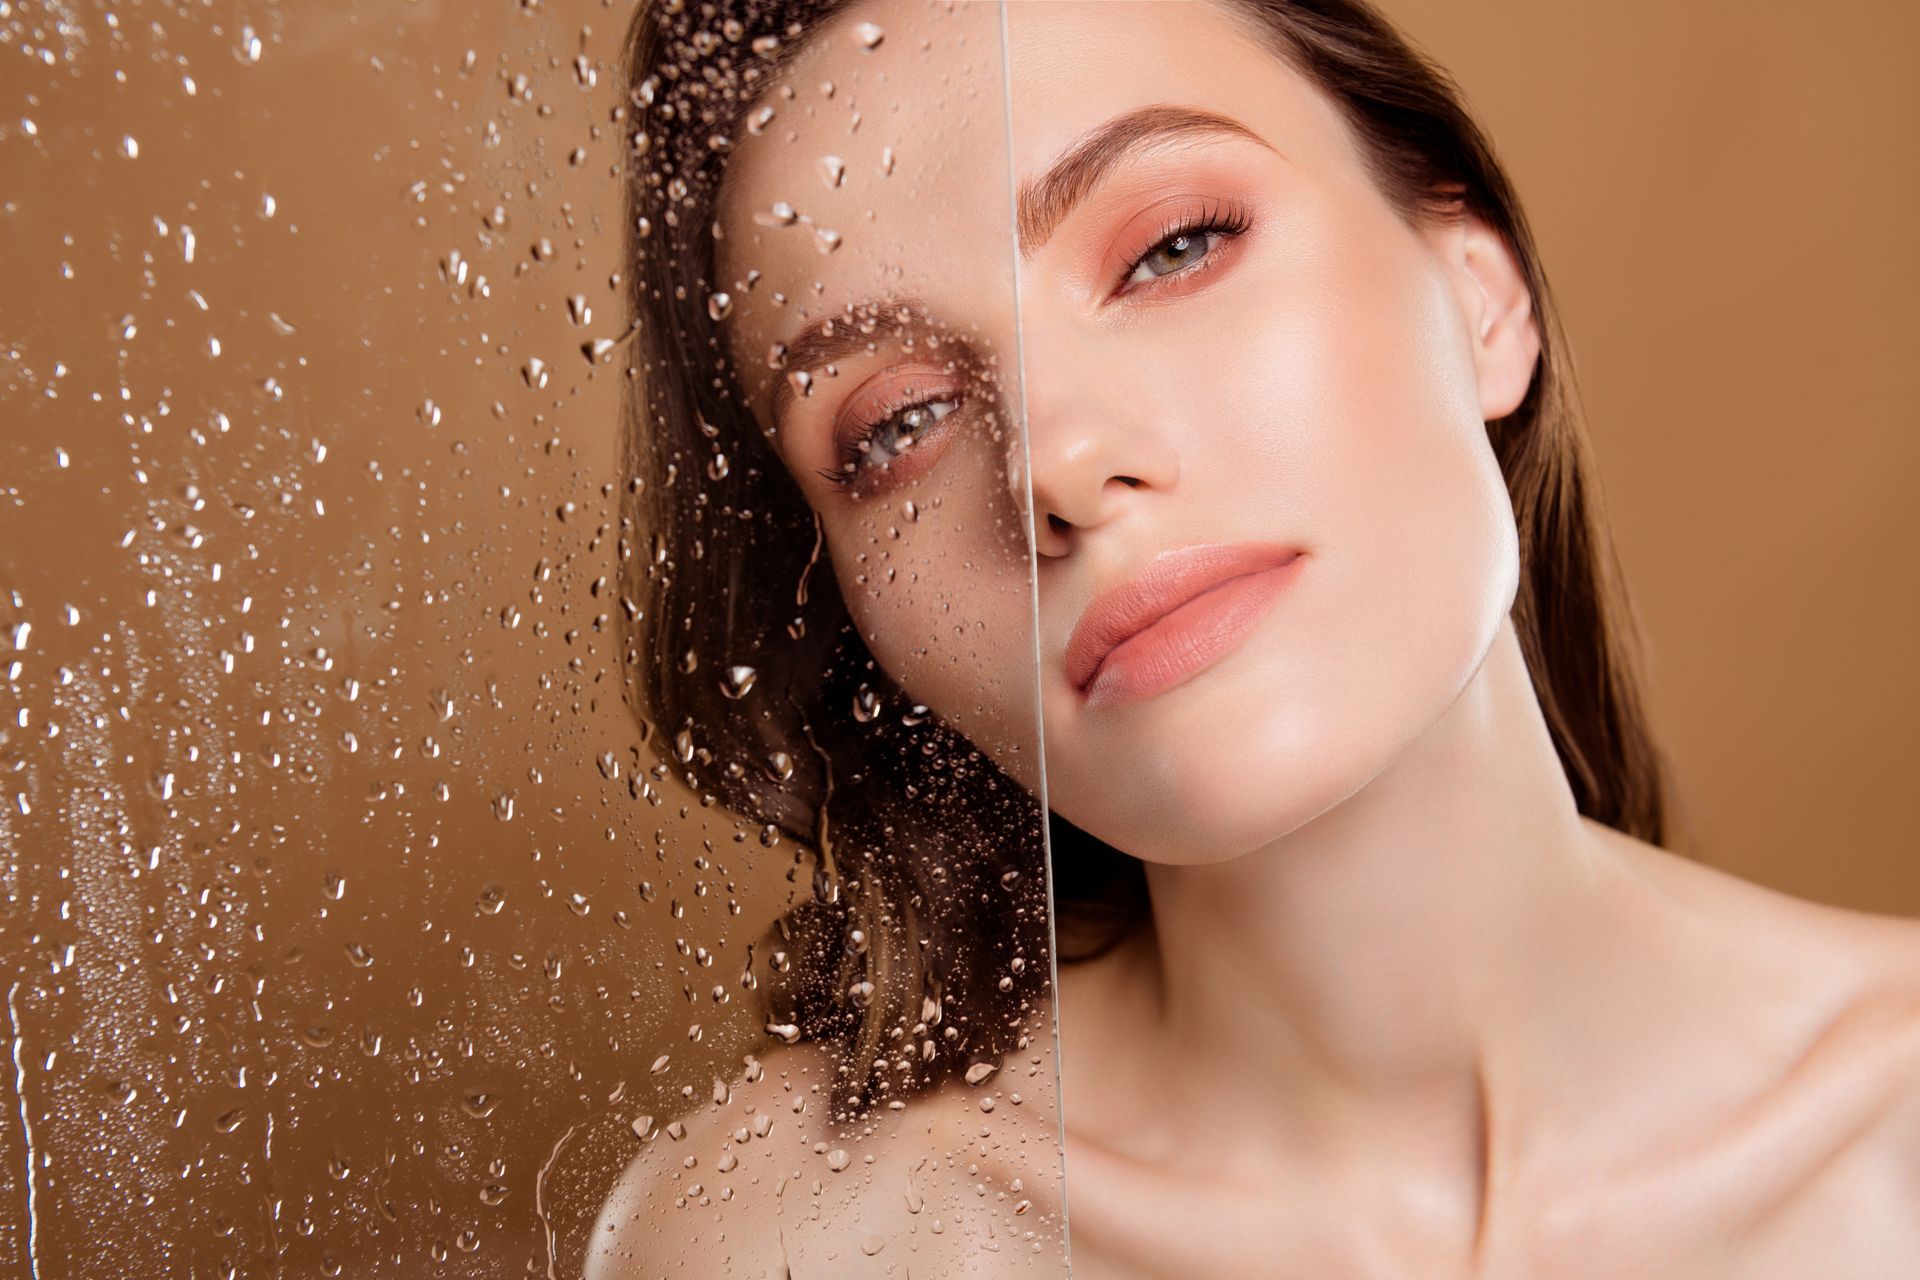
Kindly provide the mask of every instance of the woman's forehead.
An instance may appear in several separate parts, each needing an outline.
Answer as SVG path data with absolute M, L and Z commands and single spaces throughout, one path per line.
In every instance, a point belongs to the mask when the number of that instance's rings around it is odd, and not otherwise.
M 913 298 L 938 322 L 990 334 L 1012 333 L 1015 201 L 1100 126 L 1149 105 L 1189 108 L 1299 143 L 1301 130 L 1328 125 L 1301 116 L 1328 112 L 1225 5 L 1193 0 L 1014 4 L 1006 7 L 985 3 L 938 5 L 902 0 L 852 5 L 819 30 L 751 109 L 734 143 L 716 213 L 723 232 L 715 257 L 743 372 L 762 413 L 774 377 L 762 355 L 823 319 L 874 302 Z

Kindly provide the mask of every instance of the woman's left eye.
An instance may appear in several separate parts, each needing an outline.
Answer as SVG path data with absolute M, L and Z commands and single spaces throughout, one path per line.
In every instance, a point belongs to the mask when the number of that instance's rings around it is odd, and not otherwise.
M 1128 278 L 1127 284 L 1141 283 L 1175 273 L 1197 261 L 1211 250 L 1220 233 L 1203 230 L 1179 233 L 1161 242 L 1140 259 L 1132 274 Z M 1170 264 L 1165 271 L 1149 269 L 1160 263 Z
M 1215 212 L 1166 233 L 1144 254 L 1135 261 L 1133 268 L 1122 284 L 1121 292 L 1184 272 L 1217 250 L 1221 242 L 1243 233 L 1249 228 L 1250 221 L 1244 214 Z

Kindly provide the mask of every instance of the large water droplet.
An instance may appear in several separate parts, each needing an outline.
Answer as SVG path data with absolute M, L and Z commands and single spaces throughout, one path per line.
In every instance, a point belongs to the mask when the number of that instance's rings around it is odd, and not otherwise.
M 779 227 L 791 225 L 797 221 L 798 215 L 794 207 L 785 201 L 775 202 L 768 211 L 757 211 L 754 215 L 755 222 L 760 225 Z
M 757 678 L 757 670 L 751 666 L 737 665 L 726 669 L 721 684 L 722 691 L 728 698 L 737 700 L 745 696 L 752 688 Z
M 865 51 L 870 51 L 878 47 L 884 39 L 885 34 L 884 29 L 872 22 L 862 22 L 855 25 L 852 32 L 856 44 Z

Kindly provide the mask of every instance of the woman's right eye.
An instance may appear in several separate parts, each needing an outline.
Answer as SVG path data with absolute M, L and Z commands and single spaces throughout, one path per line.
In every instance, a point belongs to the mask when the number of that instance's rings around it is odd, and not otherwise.
M 851 437 L 840 444 L 843 460 L 839 467 L 822 470 L 819 474 L 837 486 L 849 486 L 876 471 L 883 473 L 937 430 L 937 425 L 963 403 L 964 396 L 949 394 L 904 402 L 882 411 L 882 416 L 860 424 Z

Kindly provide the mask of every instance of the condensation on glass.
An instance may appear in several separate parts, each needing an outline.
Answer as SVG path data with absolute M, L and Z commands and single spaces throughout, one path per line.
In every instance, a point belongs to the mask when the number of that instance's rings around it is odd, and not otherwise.
M 0 1269 L 39 1276 L 1065 1274 L 1027 526 L 1021 497 L 1002 63 L 995 5 L 517 1 L 294 4 L 0 2 L 0 459 Z M 964 300 L 917 287 L 918 263 L 954 251 L 978 257 L 977 288 Z M 912 220 L 873 216 L 879 183 L 930 193 Z M 917 394 L 862 447 L 841 428 Z M 823 478 L 804 445 L 834 448 L 862 479 Z M 793 427 L 785 441 L 756 414 L 781 385 Z M 876 370 L 917 368 L 881 397 Z

